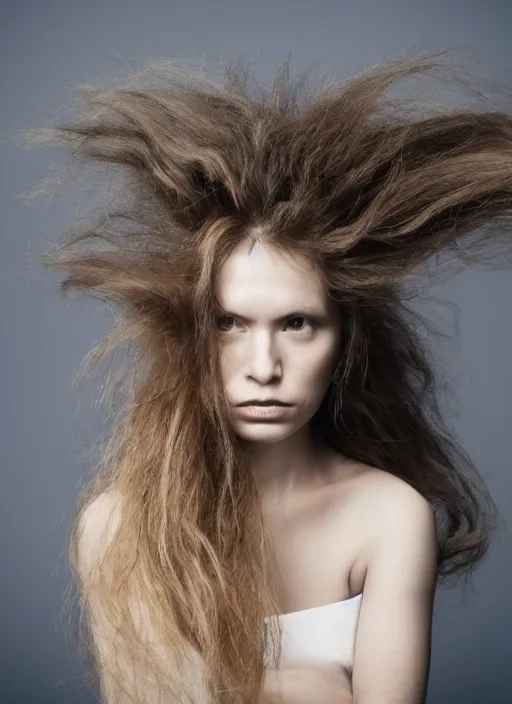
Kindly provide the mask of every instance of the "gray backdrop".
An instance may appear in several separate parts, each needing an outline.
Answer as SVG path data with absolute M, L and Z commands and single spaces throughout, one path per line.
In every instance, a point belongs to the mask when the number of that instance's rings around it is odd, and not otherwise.
M 2 343 L 0 349 L 2 380 L 0 437 L 2 477 L 1 533 L 2 565 L 0 699 L 2 703 L 91 702 L 60 618 L 62 592 L 70 577 L 61 554 L 66 548 L 69 515 L 85 471 L 83 451 L 95 430 L 93 414 L 80 411 L 70 380 L 81 358 L 107 328 L 99 306 L 74 299 L 64 302 L 55 295 L 56 279 L 28 267 L 27 251 L 40 250 L 60 230 L 74 209 L 65 199 L 50 206 L 41 201 L 27 207 L 11 197 L 41 177 L 63 156 L 50 150 L 24 152 L 4 142 L 10 130 L 47 125 L 55 109 L 69 100 L 71 86 L 99 75 L 124 74 L 124 61 L 160 56 L 220 59 L 239 53 L 250 59 L 259 59 L 261 74 L 267 76 L 290 51 L 295 74 L 319 58 L 322 69 L 341 68 L 344 73 L 354 72 L 412 49 L 427 50 L 462 44 L 480 52 L 498 77 L 511 76 L 512 54 L 510 43 L 512 5 L 505 0 L 469 1 L 343 0 L 218 0 L 88 0 L 20 0 L 15 3 L 4 2 L 0 8 L 2 107 L 0 115 L 2 238 L 0 289 Z M 505 520 L 510 519 L 512 490 L 509 454 L 512 383 L 508 362 L 512 357 L 512 272 L 469 271 L 434 292 L 460 306 L 460 334 L 454 342 L 438 350 L 452 366 L 459 411 L 452 423 L 466 449 L 488 480 Z M 472 591 L 440 591 L 436 599 L 429 704 L 512 702 L 510 593 L 512 588 L 511 541 L 507 531 L 479 571 Z

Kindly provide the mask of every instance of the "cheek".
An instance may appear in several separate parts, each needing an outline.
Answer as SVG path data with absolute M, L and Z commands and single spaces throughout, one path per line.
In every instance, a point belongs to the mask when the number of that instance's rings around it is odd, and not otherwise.
M 225 345 L 220 347 L 219 352 L 219 361 L 221 376 L 224 383 L 225 384 L 236 375 L 241 366 L 240 354 L 237 354 L 233 346 Z
M 311 386 L 318 386 L 320 391 L 324 392 L 332 378 L 337 360 L 334 348 L 330 347 L 318 353 L 308 355 L 301 364 L 299 370 L 304 382 Z
M 327 388 L 332 377 L 332 365 L 328 359 L 326 363 L 312 367 L 308 373 L 307 371 L 310 386 L 318 389 L 318 393 L 322 396 Z

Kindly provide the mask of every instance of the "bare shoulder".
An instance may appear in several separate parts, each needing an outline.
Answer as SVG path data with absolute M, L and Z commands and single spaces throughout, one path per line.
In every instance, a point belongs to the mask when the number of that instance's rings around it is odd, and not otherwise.
M 382 547 L 382 541 L 389 538 L 395 542 L 398 534 L 403 534 L 410 531 L 422 534 L 430 541 L 435 533 L 435 516 L 433 508 L 429 501 L 414 487 L 404 480 L 388 472 L 374 468 L 370 468 L 361 475 L 358 490 L 361 509 L 367 518 L 369 528 L 370 550 L 377 545 Z
M 86 576 L 97 562 L 112 539 L 119 524 L 122 508 L 122 502 L 119 493 L 109 490 L 99 495 L 86 505 L 79 519 L 78 534 L 78 569 L 82 577 Z
M 429 501 L 416 489 L 405 480 L 387 471 L 358 462 L 350 461 L 345 471 L 348 481 L 340 483 L 342 492 L 349 495 L 351 500 L 357 507 L 357 511 L 368 512 L 367 518 L 374 517 L 377 521 L 386 512 L 395 510 L 400 507 L 403 511 L 420 511 L 431 510 Z
M 379 516 L 382 512 L 397 511 L 415 511 L 424 512 L 431 509 L 429 501 L 416 489 L 406 481 L 386 471 L 371 467 L 367 467 L 358 478 L 358 484 L 359 494 L 361 498 L 372 512 L 376 511 Z
M 430 563 L 434 559 L 436 548 L 436 528 L 434 511 L 429 501 L 416 489 L 406 481 L 384 470 L 361 464 L 352 475 L 350 481 L 350 524 L 353 529 L 352 534 L 358 536 L 357 550 L 351 571 L 356 590 L 365 583 L 367 571 L 371 561 L 388 555 L 389 551 L 399 552 L 407 541 L 416 541 L 417 549 L 420 542 L 430 557 Z
M 420 492 L 404 480 L 386 472 L 376 471 L 367 477 L 368 481 L 364 492 L 367 514 L 370 518 L 371 531 L 367 557 L 369 561 L 389 555 L 390 551 L 398 553 L 414 548 L 417 554 L 423 553 L 425 559 L 433 568 L 437 551 L 435 514 L 431 504 Z

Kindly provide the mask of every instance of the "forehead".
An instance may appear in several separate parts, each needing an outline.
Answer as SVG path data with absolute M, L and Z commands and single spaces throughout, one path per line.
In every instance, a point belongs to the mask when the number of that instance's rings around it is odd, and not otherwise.
M 221 267 L 216 280 L 216 294 L 220 304 L 224 307 L 249 307 L 254 311 L 266 304 L 274 309 L 280 308 L 298 308 L 302 305 L 309 305 L 313 303 L 324 308 L 327 306 L 327 298 L 321 278 L 311 262 L 300 255 L 276 251 L 257 243 L 251 248 L 249 242 L 244 242 L 235 249 Z

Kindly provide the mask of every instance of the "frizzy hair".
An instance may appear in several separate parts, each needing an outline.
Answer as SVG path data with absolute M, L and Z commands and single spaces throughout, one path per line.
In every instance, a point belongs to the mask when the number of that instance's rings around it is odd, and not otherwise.
M 207 72 L 179 68 L 176 62 L 156 61 L 114 88 L 86 87 L 68 122 L 29 134 L 26 143 L 65 146 L 70 152 L 69 165 L 44 191 L 88 165 L 105 166 L 114 186 L 110 202 L 64 233 L 57 247 L 43 254 L 42 263 L 65 272 L 61 291 L 79 290 L 112 305 L 117 323 L 87 358 L 87 373 L 125 343 L 126 363 L 106 382 L 111 428 L 99 447 L 95 470 L 79 500 L 70 545 L 70 561 L 77 571 L 82 516 L 98 496 L 122 497 L 115 530 L 91 575 L 78 577 L 85 641 L 90 643 L 98 671 L 111 667 L 110 702 L 146 702 L 151 681 L 158 680 L 164 701 L 200 701 L 199 694 L 185 693 L 184 654 L 199 655 L 211 702 L 250 703 L 258 701 L 264 669 L 261 632 L 263 616 L 279 612 L 264 566 L 273 548 L 261 515 L 258 490 L 230 423 L 219 377 L 216 341 L 214 280 L 220 266 L 239 243 L 248 239 L 312 260 L 342 314 L 342 352 L 336 374 L 313 422 L 315 431 L 343 454 L 403 478 L 431 502 L 437 518 L 439 577 L 469 575 L 485 555 L 499 520 L 493 499 L 473 464 L 446 427 L 438 400 L 438 379 L 418 329 L 420 317 L 407 305 L 419 287 L 440 274 L 431 262 L 448 252 L 442 275 L 470 262 L 510 264 L 510 211 L 512 203 L 512 116 L 505 110 L 431 106 L 386 95 L 404 79 L 440 76 L 453 86 L 465 85 L 460 71 L 449 66 L 450 51 L 384 62 L 349 80 L 312 87 L 309 72 L 292 81 L 287 60 L 279 66 L 268 90 L 257 88 L 242 65 L 229 64 L 222 82 L 210 78 Z M 120 658 L 102 659 L 89 632 L 92 604 L 100 604 Z M 135 699 L 127 699 L 122 661 L 146 683 Z M 134 603 L 147 614 L 159 651 L 142 637 L 134 617 Z M 271 628 L 269 637 L 271 660 L 278 662 L 280 632 Z

